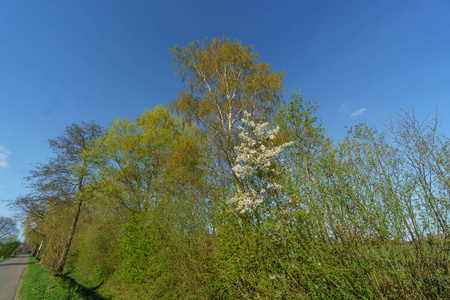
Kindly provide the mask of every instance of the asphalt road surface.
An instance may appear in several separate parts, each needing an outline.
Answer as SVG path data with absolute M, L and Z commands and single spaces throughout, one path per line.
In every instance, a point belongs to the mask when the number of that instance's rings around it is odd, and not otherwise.
M 22 255 L 15 258 L 13 258 L 0 264 L 0 300 L 14 300 L 24 271 L 26 266 L 29 255 Z

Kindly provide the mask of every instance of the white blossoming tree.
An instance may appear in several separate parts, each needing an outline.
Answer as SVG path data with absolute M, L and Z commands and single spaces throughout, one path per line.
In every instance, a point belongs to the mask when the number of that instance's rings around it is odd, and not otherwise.
M 277 178 L 280 174 L 276 167 L 276 162 L 284 147 L 291 145 L 292 143 L 285 143 L 281 145 L 275 145 L 275 139 L 280 127 L 270 128 L 269 123 L 258 123 L 252 120 L 252 115 L 245 110 L 242 120 L 242 126 L 238 127 L 240 131 L 239 136 L 242 140 L 241 144 L 235 148 L 237 154 L 234 167 L 232 169 L 238 182 L 237 190 L 229 202 L 234 203 L 237 210 L 241 213 L 246 212 L 264 202 L 265 200 L 272 199 L 276 202 L 279 208 L 282 206 L 279 193 L 282 187 L 277 181 Z

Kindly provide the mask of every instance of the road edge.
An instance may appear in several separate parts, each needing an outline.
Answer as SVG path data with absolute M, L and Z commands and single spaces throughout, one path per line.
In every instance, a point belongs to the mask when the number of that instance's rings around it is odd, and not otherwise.
M 18 295 L 21 285 L 23 278 L 23 276 L 25 272 L 28 267 L 28 261 L 31 257 L 32 256 L 28 256 L 27 260 L 27 264 L 25 268 L 24 268 L 22 272 L 20 281 L 16 289 L 14 300 L 17 300 L 18 299 Z

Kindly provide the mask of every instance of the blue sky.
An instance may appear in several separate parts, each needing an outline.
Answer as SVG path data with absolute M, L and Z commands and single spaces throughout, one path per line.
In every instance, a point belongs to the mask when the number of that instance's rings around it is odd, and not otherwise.
M 365 120 L 373 126 L 382 118 L 382 113 L 396 113 L 399 105 L 408 108 L 414 106 L 419 117 L 434 111 L 437 106 L 443 121 L 443 130 L 449 134 L 450 88 L 450 1 L 360 1 L 116 1 L 48 1 L 0 1 L 0 199 L 12 199 L 27 192 L 22 182 L 33 163 L 44 162 L 51 155 L 46 141 L 61 134 L 67 124 L 93 120 L 103 125 L 118 117 L 134 118 L 146 109 L 173 99 L 182 86 L 180 78 L 175 76 L 169 48 L 176 44 L 182 46 L 205 37 L 225 36 L 242 41 L 243 45 L 253 45 L 261 60 L 270 63 L 275 70 L 284 70 L 286 74 L 286 96 L 301 88 L 304 99 L 317 100 L 320 107 L 318 114 L 331 135 L 338 140 L 346 133 L 345 127 Z M 12 216 L 13 212 L 0 201 L 0 215 Z

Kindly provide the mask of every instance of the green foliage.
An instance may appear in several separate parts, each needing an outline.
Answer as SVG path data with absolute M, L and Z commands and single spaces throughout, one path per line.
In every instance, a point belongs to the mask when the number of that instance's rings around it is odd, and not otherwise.
M 65 216 L 74 214 L 74 203 L 83 198 L 83 204 L 66 268 L 87 286 L 115 292 L 118 298 L 133 299 L 442 299 L 450 298 L 449 204 L 449 139 L 438 132 L 438 122 L 420 121 L 407 112 L 386 119 L 384 132 L 360 123 L 352 127 L 341 141 L 332 142 L 316 115 L 318 105 L 302 99 L 297 92 L 286 102 L 281 101 L 284 73 L 271 70 L 270 64 L 257 62 L 257 53 L 235 41 L 222 38 L 193 43 L 184 48 L 172 47 L 171 52 L 177 70 L 186 86 L 170 106 L 181 118 L 161 106 L 145 111 L 137 120 L 119 119 L 113 121 L 105 132 L 80 151 L 68 147 L 78 154 L 68 170 L 72 184 L 82 177 L 82 193 L 63 198 L 59 189 L 41 199 L 27 196 L 19 198 L 18 205 L 26 208 L 25 235 L 30 245 L 45 244 L 41 253 L 42 261 L 49 266 L 57 259 L 70 225 Z M 57 176 L 38 182 L 37 187 L 47 187 Z M 42 165 L 35 175 L 47 170 L 50 165 Z M 38 290 L 48 290 L 48 283 Z
M 145 211 L 156 208 L 164 198 L 164 193 L 170 193 L 172 188 L 190 185 L 198 176 L 196 168 L 199 162 L 200 147 L 197 141 L 198 134 L 194 126 L 182 123 L 174 117 L 169 115 L 168 110 L 158 106 L 154 110 L 144 112 L 141 117 L 137 119 L 135 125 L 126 119 L 112 122 L 107 132 L 100 138 L 83 154 L 92 169 L 92 184 L 90 188 L 94 190 L 98 198 L 104 200 L 110 209 L 132 211 Z
M 174 288 L 174 283 L 171 278 L 171 269 L 165 258 L 166 254 L 168 241 L 164 231 L 157 222 L 152 221 L 147 225 L 147 218 L 138 215 L 131 217 L 125 227 L 126 233 L 122 241 L 122 251 L 125 257 L 120 268 L 120 275 L 124 283 L 129 285 L 134 291 L 137 297 L 143 298 L 146 294 L 151 298 L 160 298 Z
M 117 250 L 119 243 L 121 228 L 122 224 L 118 220 L 114 219 L 109 216 L 99 212 L 90 212 L 81 218 L 79 227 L 76 235 L 74 239 L 74 246 L 70 253 L 71 254 L 67 262 L 68 268 L 76 276 L 96 282 L 101 282 L 107 278 L 116 271 L 118 265 L 121 261 L 119 257 L 119 251 Z
M 131 216 L 124 227 L 124 235 L 121 241 L 121 254 L 123 258 L 116 277 L 122 287 L 128 289 L 131 298 L 150 298 L 154 299 L 165 298 L 169 299 L 190 297 L 195 298 L 210 298 L 214 290 L 213 281 L 209 279 L 213 275 L 210 269 L 213 260 L 210 236 L 200 225 L 198 206 L 179 198 L 171 202 L 166 202 L 155 210 L 138 213 Z
M 17 242 L 17 236 L 11 236 L 2 243 L 0 241 L 0 258 L 8 258 L 12 256 L 17 248 L 19 248 L 21 244 L 18 240 Z

